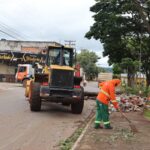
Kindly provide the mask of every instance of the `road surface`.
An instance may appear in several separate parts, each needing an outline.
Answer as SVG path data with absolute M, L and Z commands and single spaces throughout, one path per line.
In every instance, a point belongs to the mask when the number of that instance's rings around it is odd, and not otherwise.
M 81 115 L 75 115 L 71 113 L 71 109 L 67 107 L 60 105 L 52 103 L 42 105 L 42 112 L 30 112 L 28 101 L 24 98 L 24 88 L 20 86 L 22 85 L 16 84 L 0 83 L 0 150 L 55 150 L 59 149 L 59 145 L 60 141 L 64 140 L 67 138 L 78 128 L 79 124 L 85 120 L 91 112 L 95 105 L 94 101 L 86 100 L 83 112 Z M 90 89 L 93 89 L 94 85 L 93 83 Z

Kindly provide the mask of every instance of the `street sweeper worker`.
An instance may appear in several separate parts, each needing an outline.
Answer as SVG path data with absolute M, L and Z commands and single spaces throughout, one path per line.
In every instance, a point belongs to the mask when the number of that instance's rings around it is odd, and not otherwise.
M 119 110 L 118 102 L 116 100 L 115 91 L 115 87 L 119 85 L 122 82 L 118 79 L 112 79 L 114 80 L 107 81 L 102 84 L 101 83 L 101 88 L 96 99 L 96 108 L 97 106 L 96 114 L 95 123 L 94 127 L 97 129 L 99 128 L 103 128 L 102 125 L 103 122 L 105 128 L 108 129 L 112 129 L 112 126 L 110 125 L 109 116 L 108 104 L 111 103 L 112 103 L 114 107 L 118 110 Z

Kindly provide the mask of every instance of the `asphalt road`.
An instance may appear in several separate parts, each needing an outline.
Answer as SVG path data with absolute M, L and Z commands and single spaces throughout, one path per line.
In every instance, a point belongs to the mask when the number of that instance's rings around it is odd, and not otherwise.
M 55 150 L 59 149 L 59 145 L 60 141 L 64 140 L 72 134 L 78 127 L 79 123 L 83 122 L 88 116 L 92 110 L 95 105 L 94 101 L 86 100 L 83 112 L 81 115 L 75 115 L 71 113 L 71 108 L 60 105 L 51 103 L 42 105 L 42 112 L 30 112 L 28 101 L 24 98 L 24 88 L 17 84 L 0 83 L 0 150 Z M 85 90 L 91 90 L 96 87 L 92 82 L 91 87 L 89 83 Z

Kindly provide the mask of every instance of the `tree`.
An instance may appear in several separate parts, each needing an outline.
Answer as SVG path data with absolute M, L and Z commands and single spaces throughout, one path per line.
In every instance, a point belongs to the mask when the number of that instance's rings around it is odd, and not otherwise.
M 150 35 L 150 25 L 148 20 L 146 19 L 149 18 L 150 13 L 149 15 L 149 13 L 150 9 L 149 11 L 150 7 L 150 1 L 145 2 L 145 0 L 139 0 L 141 1 L 135 0 L 133 0 L 134 5 L 135 5 L 139 12 L 141 19 L 142 17 L 143 22 L 147 28 L 147 29 Z M 146 7 L 141 6 L 143 5 Z
M 121 63 L 123 58 L 129 58 L 133 60 L 134 61 L 138 61 L 139 59 L 139 55 L 144 51 L 147 55 L 145 60 L 141 59 L 142 64 L 141 67 L 143 71 L 143 72 L 147 73 L 147 85 L 149 85 L 150 83 L 150 66 L 148 70 L 146 64 L 149 64 L 149 60 L 150 52 L 148 45 L 149 45 L 148 42 L 144 43 L 142 49 L 141 48 L 141 41 L 148 41 L 150 42 L 149 34 L 148 25 L 145 21 L 144 18 L 139 10 L 139 7 L 137 7 L 137 3 L 135 3 L 135 0 L 120 0 L 122 1 L 114 0 L 96 0 L 96 4 L 89 9 L 96 14 L 93 17 L 95 21 L 93 25 L 91 27 L 89 32 L 87 32 L 85 36 L 90 39 L 92 37 L 97 40 L 100 40 L 104 47 L 104 50 L 103 55 L 109 57 L 109 64 L 117 63 Z M 144 14 L 146 17 L 146 21 L 150 21 L 149 13 L 150 7 L 149 2 L 148 4 L 147 2 L 146 7 L 140 6 L 140 10 L 144 11 Z M 146 16 L 145 14 L 147 11 Z M 142 55 L 141 58 L 143 57 Z
M 131 86 L 131 88 L 134 84 L 134 80 L 136 72 L 139 70 L 139 61 L 136 61 L 135 59 L 135 61 L 130 58 L 125 58 L 123 59 L 122 60 L 122 61 L 120 65 L 122 68 L 122 69 L 126 70 L 126 71 L 128 75 L 128 86 Z
M 121 64 L 116 63 L 114 64 L 113 65 L 113 74 L 114 74 L 118 75 L 122 73 L 122 69 L 120 65 Z
M 82 52 L 78 54 L 77 55 L 77 62 L 79 62 L 79 63 L 83 69 L 85 73 L 88 80 L 92 80 L 92 79 L 97 77 L 98 75 L 99 69 L 96 65 L 96 61 L 97 62 L 99 58 L 94 52 L 90 52 L 89 50 L 84 49 L 80 51 Z

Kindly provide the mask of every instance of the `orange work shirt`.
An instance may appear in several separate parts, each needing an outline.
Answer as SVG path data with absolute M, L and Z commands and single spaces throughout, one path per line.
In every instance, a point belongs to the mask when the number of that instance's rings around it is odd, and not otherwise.
M 106 81 L 105 84 L 104 82 L 99 93 L 98 94 L 97 99 L 102 103 L 108 105 L 109 102 L 111 101 L 111 103 L 115 106 L 113 107 L 118 108 L 118 102 L 116 101 L 115 90 L 115 84 L 117 84 L 113 81 L 114 82 L 110 81 Z

